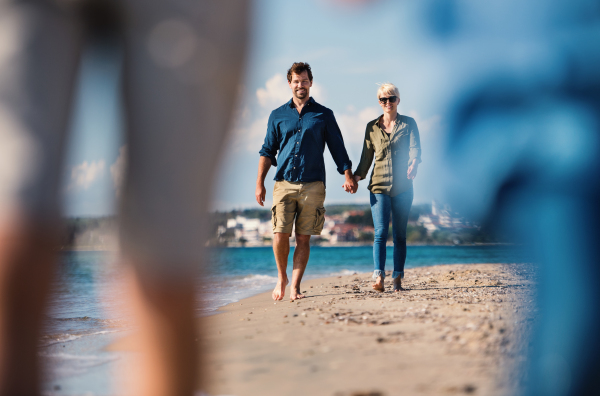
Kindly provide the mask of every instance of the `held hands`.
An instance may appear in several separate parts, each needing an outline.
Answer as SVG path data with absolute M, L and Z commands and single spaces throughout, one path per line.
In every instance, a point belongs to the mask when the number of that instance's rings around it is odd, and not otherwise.
M 345 183 L 342 186 L 345 191 L 350 193 L 352 194 L 356 193 L 356 192 L 358 188 L 358 184 L 356 178 L 356 177 L 361 178 L 357 176 L 352 176 L 354 177 L 346 177 Z
M 255 189 L 255 194 L 256 200 L 260 206 L 264 206 L 264 204 L 266 193 L 266 189 L 264 185 L 265 184 L 257 184 L 256 191 Z

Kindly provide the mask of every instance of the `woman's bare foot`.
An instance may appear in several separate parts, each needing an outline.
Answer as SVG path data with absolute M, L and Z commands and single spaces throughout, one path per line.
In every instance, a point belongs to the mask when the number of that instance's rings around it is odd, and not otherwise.
M 273 300 L 282 300 L 285 294 L 285 289 L 287 285 L 289 282 L 287 278 L 283 278 L 285 279 L 279 279 L 276 286 L 273 291 L 272 296 Z
M 296 287 L 292 287 L 291 289 L 291 293 L 290 298 L 293 302 L 293 300 L 305 298 L 305 297 L 300 291 L 300 287 L 294 288 Z
M 401 284 L 402 280 L 400 275 L 393 280 L 394 291 L 396 292 L 405 290 L 406 289 L 402 288 Z
M 380 292 L 384 292 L 385 288 L 384 287 L 384 279 L 380 276 L 378 277 L 377 277 L 376 281 L 372 286 L 373 289 Z

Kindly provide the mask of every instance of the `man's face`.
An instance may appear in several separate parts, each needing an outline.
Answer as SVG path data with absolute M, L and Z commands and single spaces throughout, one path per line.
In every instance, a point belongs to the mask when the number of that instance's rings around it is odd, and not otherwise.
M 312 87 L 312 83 L 309 79 L 307 71 L 305 71 L 299 74 L 292 73 L 292 77 L 291 82 L 288 83 L 292 91 L 294 97 L 301 100 L 302 100 L 310 96 L 309 95 L 310 87 Z

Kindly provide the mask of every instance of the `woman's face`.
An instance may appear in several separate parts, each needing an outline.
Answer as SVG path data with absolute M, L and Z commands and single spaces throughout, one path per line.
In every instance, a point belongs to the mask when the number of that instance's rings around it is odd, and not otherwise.
M 399 98 L 396 96 L 392 94 L 382 94 L 379 98 L 379 103 L 385 113 L 393 113 L 397 111 L 397 107 L 399 103 Z

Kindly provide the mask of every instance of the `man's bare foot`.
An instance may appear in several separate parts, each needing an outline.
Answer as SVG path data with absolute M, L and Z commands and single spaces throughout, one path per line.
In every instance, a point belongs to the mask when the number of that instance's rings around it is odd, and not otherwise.
M 272 296 L 273 300 L 282 300 L 285 294 L 285 289 L 287 285 L 289 282 L 287 278 L 283 279 L 279 279 L 276 286 L 273 291 Z
M 396 292 L 405 290 L 406 289 L 402 288 L 401 283 L 402 281 L 401 276 L 399 276 L 393 280 L 394 291 Z
M 305 298 L 305 297 L 300 291 L 300 287 L 294 288 L 296 287 L 292 287 L 291 289 L 291 293 L 290 298 L 292 301 L 299 299 Z
M 377 277 L 376 281 L 372 286 L 373 289 L 380 292 L 384 292 L 385 288 L 384 287 L 384 281 L 382 277 L 380 276 L 378 277 Z

